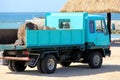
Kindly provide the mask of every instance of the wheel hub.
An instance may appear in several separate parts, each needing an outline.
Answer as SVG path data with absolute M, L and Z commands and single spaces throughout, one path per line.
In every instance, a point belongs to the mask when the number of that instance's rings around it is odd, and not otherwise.
M 49 59 L 47 63 L 48 69 L 50 70 L 54 69 L 55 65 L 55 61 L 53 59 Z
M 95 65 L 99 65 L 100 61 L 100 57 L 97 55 L 95 55 L 93 59 L 94 66 Z

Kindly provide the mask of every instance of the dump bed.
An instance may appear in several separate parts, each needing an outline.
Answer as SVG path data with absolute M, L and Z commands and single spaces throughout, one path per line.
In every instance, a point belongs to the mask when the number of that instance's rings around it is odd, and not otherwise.
M 83 45 L 85 40 L 84 39 L 84 31 L 79 29 L 80 30 L 27 30 L 27 39 L 26 44 L 27 42 L 26 46 L 29 47 L 33 48 L 38 47 L 38 48 L 41 47 L 47 47 L 54 46 L 52 47 L 59 46 L 69 46 L 74 45 L 72 46 L 79 45 Z
M 28 30 L 26 31 L 27 35 L 26 40 L 26 45 L 24 46 L 16 46 L 13 44 L 0 44 L 0 50 L 23 50 L 29 48 L 42 48 L 46 47 L 48 48 L 53 47 L 57 47 L 58 45 L 58 47 L 62 46 L 60 47 L 65 46 L 83 46 L 85 41 L 84 38 L 84 31 L 80 29 L 78 30 Z
M 59 46 L 74 46 L 79 45 L 77 46 L 84 45 L 85 43 L 85 18 L 87 14 L 88 13 L 48 13 L 46 16 L 45 21 L 45 25 L 47 26 L 57 28 L 54 30 L 27 30 L 26 33 L 27 31 L 26 35 L 27 33 L 26 41 L 27 39 L 26 43 L 27 43 L 26 45 L 29 49 L 29 47 L 34 48 L 39 47 L 37 48 L 44 47 L 50 47 L 54 46 L 52 47 Z

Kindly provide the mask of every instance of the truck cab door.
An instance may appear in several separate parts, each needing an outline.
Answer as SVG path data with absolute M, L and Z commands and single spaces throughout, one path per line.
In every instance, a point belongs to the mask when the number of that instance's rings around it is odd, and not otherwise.
M 110 44 L 109 40 L 109 36 L 107 27 L 105 23 L 105 20 L 95 20 L 95 26 L 96 40 L 96 45 L 99 46 L 105 46 Z

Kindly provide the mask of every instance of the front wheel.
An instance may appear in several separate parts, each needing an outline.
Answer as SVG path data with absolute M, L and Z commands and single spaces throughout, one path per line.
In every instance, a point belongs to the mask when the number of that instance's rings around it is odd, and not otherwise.
M 102 60 L 103 62 L 102 57 L 102 56 L 99 52 L 93 51 L 93 52 L 89 54 L 89 56 L 88 63 L 90 68 L 100 68 L 102 64 Z
M 44 73 L 50 74 L 55 72 L 56 68 L 56 64 L 57 66 L 56 61 L 56 60 L 55 56 L 51 55 L 46 55 L 42 60 L 40 64 L 39 62 L 37 68 L 38 66 L 38 70 L 43 69 L 41 71 Z M 40 68 L 39 69 L 39 67 L 40 67 Z

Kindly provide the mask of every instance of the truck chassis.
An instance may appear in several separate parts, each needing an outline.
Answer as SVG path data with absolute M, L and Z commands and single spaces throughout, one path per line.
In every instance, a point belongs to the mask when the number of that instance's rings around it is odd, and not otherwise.
M 38 71 L 42 73 L 48 73 L 46 74 L 54 73 L 56 69 L 57 63 L 58 63 L 62 66 L 66 67 L 71 66 L 69 65 L 73 62 L 88 63 L 90 68 L 100 68 L 102 64 L 102 58 L 106 56 L 106 55 L 110 55 L 111 54 L 106 54 L 110 50 L 106 49 L 96 49 L 90 50 L 92 49 L 83 50 L 79 47 L 81 46 L 75 46 L 71 47 L 60 47 L 44 48 L 29 49 L 19 50 L 5 50 L 3 54 L 3 58 L 2 56 L 1 59 L 6 59 L 8 63 L 7 65 L 10 70 L 13 71 L 24 71 L 28 65 L 31 68 L 33 68 L 37 66 Z

